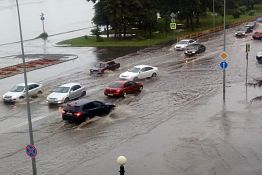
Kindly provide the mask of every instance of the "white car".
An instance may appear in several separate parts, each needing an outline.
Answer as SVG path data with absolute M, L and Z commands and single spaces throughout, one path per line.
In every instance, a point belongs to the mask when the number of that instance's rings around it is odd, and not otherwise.
M 125 72 L 120 75 L 119 78 L 122 79 L 128 80 L 135 81 L 139 79 L 143 79 L 153 77 L 157 77 L 159 72 L 158 73 L 158 68 L 156 67 L 151 66 L 147 65 L 137 65 Z
M 183 50 L 188 46 L 192 44 L 196 43 L 196 41 L 192 39 L 183 39 L 185 40 L 181 40 L 174 46 L 176 50 Z
M 47 102 L 50 104 L 57 104 L 66 103 L 71 100 L 76 99 L 78 98 L 86 95 L 86 92 L 85 87 L 81 86 L 81 84 L 79 83 L 67 83 L 69 84 L 65 84 L 58 87 L 50 94 L 47 97 Z
M 15 102 L 24 99 L 26 96 L 26 92 L 25 83 L 22 83 L 15 85 L 13 88 L 3 95 L 3 101 L 6 102 Z M 37 95 L 42 93 L 42 85 L 37 83 L 28 83 L 28 93 L 30 97 L 33 96 L 37 96 Z

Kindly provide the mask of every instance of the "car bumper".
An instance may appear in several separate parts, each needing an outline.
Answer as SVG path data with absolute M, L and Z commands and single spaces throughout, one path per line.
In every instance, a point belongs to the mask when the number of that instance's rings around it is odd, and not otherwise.
M 121 93 L 105 93 L 103 94 L 109 97 L 120 97 L 124 95 Z
M 85 120 L 85 117 L 77 117 L 77 118 L 72 115 L 63 114 L 62 117 L 63 120 L 68 121 L 76 122 L 77 121 L 81 121 Z
M 52 100 L 48 99 L 47 102 L 47 103 L 52 104 L 62 104 L 64 102 L 61 100 Z
M 3 101 L 6 102 L 10 102 L 11 103 L 16 102 L 16 99 L 8 98 L 3 98 Z

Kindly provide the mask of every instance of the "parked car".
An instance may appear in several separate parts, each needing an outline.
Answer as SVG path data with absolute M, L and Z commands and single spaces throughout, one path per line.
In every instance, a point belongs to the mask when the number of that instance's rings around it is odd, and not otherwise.
M 151 66 L 147 65 L 137 65 L 127 71 L 123 73 L 118 77 L 121 79 L 137 81 L 139 79 L 143 79 L 152 77 L 153 78 L 158 76 L 158 68 L 156 67 Z
M 191 45 L 190 45 L 185 48 L 184 54 L 188 56 L 192 56 L 196 54 L 201 54 L 199 53 L 205 52 L 206 48 L 203 44 L 200 44 L 196 43 Z
M 245 25 L 245 27 L 250 27 L 252 30 L 255 29 L 256 25 L 256 22 L 254 21 L 252 22 L 250 22 Z
M 106 96 L 113 97 L 123 97 L 125 98 L 127 94 L 130 94 L 137 93 L 141 92 L 143 88 L 143 84 L 141 82 L 127 81 L 116 81 L 109 84 L 108 87 L 105 88 L 104 93 Z
M 20 83 L 11 88 L 8 92 L 3 95 L 3 101 L 6 102 L 15 102 L 25 98 L 26 96 L 26 88 L 25 83 Z M 42 93 L 42 85 L 37 83 L 28 83 L 28 93 L 30 97 L 35 96 Z
M 262 64 L 262 51 L 261 51 L 257 53 L 256 56 L 257 62 L 260 64 Z
M 252 35 L 253 39 L 258 40 L 262 40 L 262 31 L 258 31 L 256 32 Z
M 57 104 L 66 103 L 71 100 L 73 100 L 86 95 L 86 92 L 85 87 L 81 86 L 81 84 L 79 83 L 67 83 L 69 84 L 65 84 L 58 87 L 50 94 L 47 97 L 47 102 L 50 104 Z
M 244 27 L 237 29 L 237 31 L 235 32 L 235 36 L 238 37 L 245 37 L 247 33 L 253 32 L 251 31 L 253 30 L 249 27 Z
M 62 113 L 62 119 L 68 121 L 83 122 L 87 119 L 90 119 L 96 116 L 102 116 L 110 113 L 115 107 L 115 105 L 114 104 L 110 104 L 99 101 L 93 101 L 85 99 L 81 99 L 79 100 L 73 101 L 67 104 L 63 110 Z
M 174 46 L 176 50 L 183 50 L 189 45 L 196 43 L 196 41 L 192 39 L 184 39 L 180 41 Z
M 120 63 L 116 63 L 115 61 L 110 61 L 106 62 L 100 62 L 95 64 L 95 67 L 91 68 L 90 70 L 90 74 L 102 74 L 107 70 L 111 70 L 113 71 L 119 68 L 120 67 Z

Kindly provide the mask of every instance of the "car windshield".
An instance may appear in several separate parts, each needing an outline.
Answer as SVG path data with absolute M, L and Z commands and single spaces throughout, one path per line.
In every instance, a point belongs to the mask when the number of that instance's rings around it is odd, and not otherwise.
M 140 71 L 140 68 L 134 67 L 130 69 L 128 69 L 128 72 L 137 73 Z
M 70 87 L 58 87 L 57 90 L 56 88 L 54 92 L 59 93 L 67 93 L 69 91 Z
M 241 32 L 245 32 L 246 30 L 246 28 L 240 28 L 236 31 Z
M 108 87 L 113 88 L 118 88 L 123 87 L 123 84 L 119 82 L 114 82 L 108 85 L 110 86 Z
M 178 44 L 188 44 L 188 41 L 182 40 L 183 41 L 179 41 Z
M 9 91 L 12 92 L 23 92 L 25 88 L 25 86 L 15 86 Z
M 188 45 L 186 49 L 189 50 L 197 50 L 198 49 L 198 45 L 189 45 L 189 47 Z

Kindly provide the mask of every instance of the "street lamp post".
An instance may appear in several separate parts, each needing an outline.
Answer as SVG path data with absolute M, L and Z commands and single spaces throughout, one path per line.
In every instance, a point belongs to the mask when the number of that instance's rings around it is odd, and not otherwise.
M 117 158 L 117 162 L 120 166 L 120 172 L 119 170 L 120 175 L 124 175 L 125 171 L 124 169 L 124 165 L 127 161 L 127 158 L 124 156 L 120 156 Z
M 40 18 L 42 22 L 43 32 L 44 33 L 45 33 L 44 20 L 45 20 L 44 16 L 44 12 L 43 14 L 42 12 L 40 16 L 42 17 Z
M 32 128 L 31 113 L 29 100 L 28 87 L 27 79 L 26 68 L 25 60 L 24 49 L 23 43 L 22 30 L 21 24 L 20 13 L 19 9 L 18 0 L 16 0 L 17 12 L 18 16 L 19 28 L 21 44 L 22 57 L 23 63 L 23 69 L 24 79 L 26 91 L 26 98 L 27 108 L 28 118 L 29 132 L 30 144 L 34 145 L 33 133 Z M 33 175 L 37 175 L 36 162 L 35 157 L 33 157 L 31 158 L 32 162 L 32 165 Z

